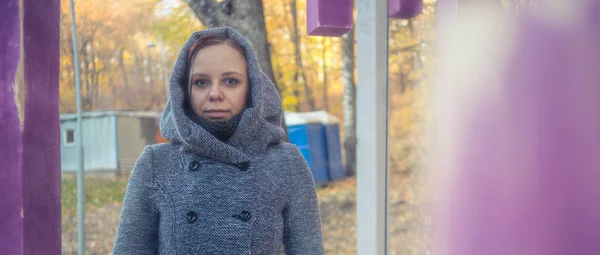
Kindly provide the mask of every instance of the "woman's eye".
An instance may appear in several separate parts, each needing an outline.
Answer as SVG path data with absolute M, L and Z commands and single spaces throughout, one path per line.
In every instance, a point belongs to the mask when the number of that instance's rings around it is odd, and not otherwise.
M 232 78 L 227 78 L 223 80 L 224 84 L 229 85 L 234 85 L 240 82 L 236 79 Z
M 210 83 L 206 80 L 197 80 L 194 84 L 197 86 L 203 87 L 209 84 Z

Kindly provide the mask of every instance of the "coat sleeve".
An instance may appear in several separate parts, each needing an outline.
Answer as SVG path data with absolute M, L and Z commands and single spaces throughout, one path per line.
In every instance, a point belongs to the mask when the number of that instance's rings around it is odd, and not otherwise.
M 159 212 L 154 197 L 156 191 L 153 173 L 153 154 L 151 146 L 147 146 L 136 162 L 131 173 L 126 190 L 123 206 L 118 226 L 113 250 L 113 254 L 157 254 L 158 248 Z
M 297 150 L 298 157 L 297 164 L 292 167 L 299 168 L 295 170 L 291 177 L 292 184 L 289 186 L 293 187 L 289 200 L 283 211 L 284 227 L 284 240 L 285 254 L 291 255 L 296 254 L 325 254 L 323 242 L 321 222 L 317 195 L 314 180 L 307 163 Z

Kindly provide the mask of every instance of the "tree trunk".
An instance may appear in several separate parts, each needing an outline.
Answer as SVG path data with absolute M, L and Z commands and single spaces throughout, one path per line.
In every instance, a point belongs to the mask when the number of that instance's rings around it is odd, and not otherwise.
M 207 27 L 229 26 L 233 28 L 246 38 L 253 48 L 260 65 L 262 69 L 273 82 L 278 92 L 280 91 L 275 78 L 272 65 L 263 10 L 263 5 L 262 0 L 225 0 L 221 1 L 209 0 L 184 0 L 191 8 L 198 19 Z M 286 142 L 287 140 L 287 129 L 285 124 L 285 120 L 282 115 L 282 125 L 286 134 Z
M 99 98 L 99 81 L 101 73 L 104 68 L 100 69 L 97 68 L 96 61 L 97 56 L 96 54 L 94 44 L 91 44 L 90 53 L 90 61 L 92 66 L 91 73 L 91 109 L 95 109 L 97 106 L 97 102 Z
M 126 87 L 124 88 L 129 88 L 129 82 L 127 74 L 127 71 L 124 62 L 124 57 L 125 49 L 121 48 L 118 52 L 119 58 L 119 68 L 121 71 L 122 78 L 123 80 L 123 85 Z
M 296 99 L 300 98 L 300 92 L 296 86 L 293 90 L 293 94 Z M 301 110 L 300 104 L 297 100 L 297 102 L 295 106 L 295 110 L 296 112 L 300 112 Z
M 316 109 L 315 103 L 312 91 L 308 84 L 306 74 L 303 63 L 301 51 L 301 43 L 298 29 L 297 18 L 297 7 L 296 0 L 292 0 L 291 7 L 290 11 L 292 16 L 294 34 L 293 32 L 292 37 L 295 49 L 295 61 L 296 65 L 295 78 L 296 82 L 302 82 L 305 94 L 305 96 L 309 106 L 309 111 L 312 111 Z M 300 68 L 300 72 L 298 72 L 298 68 Z M 301 77 L 302 81 L 299 81 Z
M 329 111 L 328 92 L 328 79 L 327 75 L 326 50 L 326 39 L 324 36 L 322 39 L 322 47 L 323 45 L 322 52 L 322 59 L 323 79 L 323 92 L 324 110 L 328 112 Z
M 354 77 L 354 28 L 342 37 L 342 49 L 343 57 L 342 61 L 343 65 L 343 79 L 344 87 L 343 96 L 344 118 L 344 138 L 345 164 L 348 175 L 352 176 L 356 174 L 356 141 L 355 122 L 356 116 L 355 107 L 356 91 Z
M 87 46 L 87 42 L 81 45 L 81 50 L 80 54 L 81 58 L 80 59 L 83 63 L 83 69 L 82 67 L 80 75 L 83 82 L 81 82 L 81 111 L 83 112 L 90 111 L 91 102 L 90 83 L 89 75 L 90 73 L 90 67 L 88 55 L 89 52 L 86 50 Z

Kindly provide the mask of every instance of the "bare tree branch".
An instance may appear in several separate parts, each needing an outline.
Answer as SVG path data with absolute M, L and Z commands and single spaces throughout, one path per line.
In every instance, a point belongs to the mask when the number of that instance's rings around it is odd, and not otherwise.
M 397 48 L 392 50 L 391 49 L 389 54 L 395 54 L 403 52 L 411 51 L 419 47 L 420 46 L 424 45 L 427 42 L 423 41 L 419 41 L 419 42 L 412 45 L 406 46 L 401 48 Z

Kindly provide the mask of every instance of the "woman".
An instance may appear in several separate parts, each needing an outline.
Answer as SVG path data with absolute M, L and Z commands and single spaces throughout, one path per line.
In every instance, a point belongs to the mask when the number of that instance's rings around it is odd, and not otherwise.
M 273 84 L 261 70 L 250 44 L 234 30 L 226 26 L 194 33 L 183 47 L 177 60 L 170 79 L 170 95 L 161 119 L 161 135 L 173 142 L 147 146 L 134 166 L 128 185 L 113 252 L 119 254 L 279 254 L 282 244 L 287 254 L 324 254 L 319 211 L 314 182 L 308 166 L 296 146 L 283 142 L 285 133 L 280 125 L 282 113 L 281 100 Z

